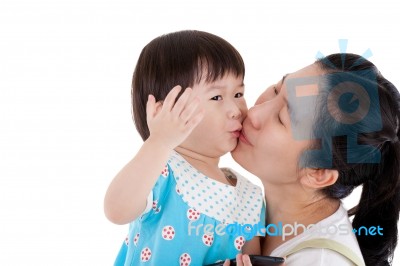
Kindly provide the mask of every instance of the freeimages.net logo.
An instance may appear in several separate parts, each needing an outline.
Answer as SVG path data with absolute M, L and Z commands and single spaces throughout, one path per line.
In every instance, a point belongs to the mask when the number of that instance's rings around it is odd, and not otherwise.
M 351 71 L 342 71 L 326 58 L 322 59 L 322 63 L 327 65 L 334 70 L 322 76 L 316 76 L 286 79 L 286 83 L 292 128 L 293 137 L 298 140 L 321 140 L 319 149 L 304 151 L 300 162 L 304 165 L 323 168 L 332 166 L 332 138 L 340 136 L 346 137 L 347 147 L 347 163 L 379 163 L 381 156 L 379 150 L 372 146 L 359 144 L 358 138 L 361 133 L 369 133 L 381 130 L 382 126 L 377 83 L 377 78 L 375 72 L 369 69 L 365 70 L 353 70 L 372 54 L 369 48 L 359 60 L 355 61 L 351 66 L 345 66 Z M 342 69 L 345 63 L 346 57 L 347 40 L 339 40 L 342 57 Z M 317 57 L 323 58 L 322 53 L 318 52 Z

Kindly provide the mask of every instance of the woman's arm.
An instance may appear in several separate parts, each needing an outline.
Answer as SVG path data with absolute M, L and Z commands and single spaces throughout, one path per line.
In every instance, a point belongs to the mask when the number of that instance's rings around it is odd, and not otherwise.
M 261 253 L 260 238 L 259 236 L 255 236 L 250 240 L 245 242 L 245 243 L 242 250 L 243 254 L 256 255 L 260 255 Z

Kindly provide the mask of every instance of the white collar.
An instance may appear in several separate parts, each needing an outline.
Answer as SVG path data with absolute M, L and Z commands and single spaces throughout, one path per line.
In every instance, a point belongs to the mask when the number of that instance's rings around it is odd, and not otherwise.
M 174 174 L 177 185 L 176 189 L 186 203 L 198 212 L 205 214 L 223 223 L 228 224 L 236 222 L 240 224 L 254 224 L 259 223 L 263 201 L 263 196 L 261 188 L 255 185 L 239 174 L 231 170 L 236 175 L 237 181 L 236 186 L 231 186 L 218 181 L 206 176 L 192 166 L 178 153 L 174 151 L 168 162 Z

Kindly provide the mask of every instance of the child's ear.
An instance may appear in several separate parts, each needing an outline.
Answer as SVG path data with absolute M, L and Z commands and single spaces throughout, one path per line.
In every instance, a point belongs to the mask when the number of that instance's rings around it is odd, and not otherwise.
M 332 185 L 337 181 L 338 177 L 339 174 L 337 170 L 327 169 L 311 168 L 307 168 L 306 170 L 306 174 L 301 177 L 300 181 L 302 184 L 311 188 L 323 188 Z

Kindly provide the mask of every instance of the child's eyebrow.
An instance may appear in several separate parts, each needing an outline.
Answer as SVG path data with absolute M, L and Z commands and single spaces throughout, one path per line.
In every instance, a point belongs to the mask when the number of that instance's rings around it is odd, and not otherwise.
M 207 90 L 225 89 L 228 86 L 215 84 L 211 85 L 208 88 L 207 86 Z M 242 83 L 236 86 L 234 87 L 236 88 L 240 88 L 245 87 L 244 83 Z

